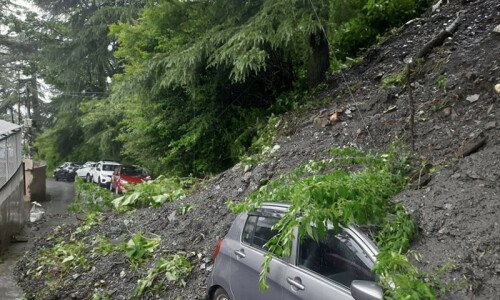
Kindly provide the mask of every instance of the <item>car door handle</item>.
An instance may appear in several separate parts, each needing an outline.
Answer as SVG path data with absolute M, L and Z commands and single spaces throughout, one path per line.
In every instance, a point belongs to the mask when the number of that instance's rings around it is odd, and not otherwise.
M 235 250 L 234 252 L 236 256 L 238 256 L 240 258 L 245 258 L 246 256 L 246 255 L 243 250 Z
M 300 278 L 296 278 L 298 277 L 294 278 L 296 279 L 289 277 L 288 276 L 287 281 L 288 283 L 294 287 L 299 290 L 304 290 L 305 288 L 305 286 L 301 284 Z

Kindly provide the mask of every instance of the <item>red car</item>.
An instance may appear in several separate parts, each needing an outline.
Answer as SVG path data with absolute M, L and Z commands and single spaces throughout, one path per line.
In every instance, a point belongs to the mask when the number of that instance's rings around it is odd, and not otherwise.
M 117 194 L 125 192 L 127 189 L 126 185 L 140 183 L 144 181 L 150 180 L 150 176 L 147 174 L 146 170 L 138 166 L 132 165 L 119 165 L 114 171 L 111 179 L 110 190 L 116 192 Z

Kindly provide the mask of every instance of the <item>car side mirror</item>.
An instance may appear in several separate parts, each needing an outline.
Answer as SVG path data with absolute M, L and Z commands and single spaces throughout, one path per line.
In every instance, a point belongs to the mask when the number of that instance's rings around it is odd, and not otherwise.
M 380 286 L 375 283 L 376 282 L 359 280 L 353 280 L 350 287 L 351 292 L 351 296 L 356 300 L 383 300 L 383 292 Z

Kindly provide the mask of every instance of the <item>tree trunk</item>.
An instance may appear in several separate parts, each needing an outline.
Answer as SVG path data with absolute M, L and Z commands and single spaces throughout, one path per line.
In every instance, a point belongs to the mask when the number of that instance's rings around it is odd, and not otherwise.
M 309 43 L 312 51 L 311 56 L 309 60 L 308 67 L 308 84 L 311 89 L 326 79 L 326 74 L 329 68 L 329 48 L 327 38 L 324 31 L 320 31 L 310 35 L 309 39 Z
M 36 69 L 31 75 L 31 83 L 30 81 L 31 98 L 30 96 L 33 113 L 32 120 L 32 125 L 34 133 L 35 134 L 39 133 L 41 130 L 41 123 L 40 102 L 38 88 L 37 76 Z

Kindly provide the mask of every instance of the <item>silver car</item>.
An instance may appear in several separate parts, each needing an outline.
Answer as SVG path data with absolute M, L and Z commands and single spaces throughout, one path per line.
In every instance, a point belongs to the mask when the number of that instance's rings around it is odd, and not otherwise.
M 277 233 L 272 227 L 289 207 L 287 204 L 267 203 L 256 211 L 238 215 L 225 238 L 218 243 L 214 254 L 215 258 L 214 268 L 208 284 L 207 299 L 212 300 L 296 300 L 300 299 L 309 300 L 335 299 L 342 300 L 374 300 L 383 298 L 383 291 L 375 282 L 376 278 L 371 271 L 373 267 L 378 250 L 374 243 L 356 228 L 352 226 L 335 231 L 331 225 L 319 243 L 308 237 L 293 241 L 293 247 L 290 257 L 273 258 L 267 278 L 268 289 L 264 291 L 259 289 L 259 276 L 266 251 L 262 246 Z

